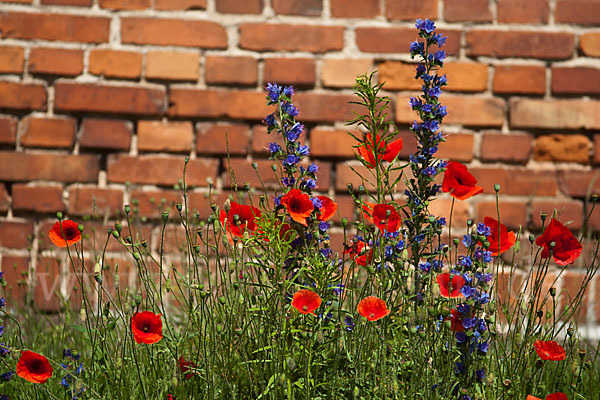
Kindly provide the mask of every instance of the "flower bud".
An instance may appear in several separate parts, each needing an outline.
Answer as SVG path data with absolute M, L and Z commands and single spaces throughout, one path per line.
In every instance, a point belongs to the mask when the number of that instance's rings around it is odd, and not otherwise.
M 83 233 L 84 229 L 84 226 L 82 224 L 78 224 L 78 229 L 80 233 Z
M 556 289 L 555 287 L 551 287 L 549 290 L 550 295 L 553 297 L 557 296 L 556 295 Z
M 177 203 L 176 206 L 177 211 L 180 212 L 182 211 L 182 205 L 181 203 Z
M 129 214 L 131 209 L 129 204 L 126 204 L 124 207 L 125 213 L 128 214 Z
M 535 237 L 532 233 L 531 235 L 530 233 L 529 238 L 530 243 L 533 243 L 535 241 Z
M 353 185 L 352 183 L 348 183 L 347 186 L 347 188 L 349 192 L 353 192 Z
M 166 211 L 162 211 L 161 216 L 163 223 L 166 223 L 168 220 L 169 214 L 168 210 L 164 210 Z
M 63 216 L 63 213 L 59 211 L 59 212 L 56 213 L 57 218 L 60 220 L 62 220 Z
M 542 212 L 540 216 L 540 217 L 543 223 L 547 218 L 547 214 L 544 212 Z
M 229 212 L 231 208 L 231 203 L 230 199 L 227 199 L 224 203 L 223 208 L 227 214 Z
M 142 296 L 140 294 L 136 294 L 134 298 L 134 299 L 136 306 L 139 306 L 141 304 L 142 300 Z
M 466 223 L 468 227 L 469 227 L 473 225 L 473 220 L 471 219 L 467 219 Z
M 500 184 L 495 184 L 494 186 L 494 190 L 497 192 L 499 192 L 501 187 Z
M 113 237 L 118 239 L 119 237 L 119 232 L 117 230 L 113 230 L 115 231 L 112 231 L 112 235 Z
M 116 222 L 115 225 L 115 229 L 119 234 L 122 230 L 122 224 L 120 222 Z
M 80 310 L 80 318 L 81 322 L 85 322 L 86 320 L 87 312 L 86 314 L 86 310 L 83 306 Z

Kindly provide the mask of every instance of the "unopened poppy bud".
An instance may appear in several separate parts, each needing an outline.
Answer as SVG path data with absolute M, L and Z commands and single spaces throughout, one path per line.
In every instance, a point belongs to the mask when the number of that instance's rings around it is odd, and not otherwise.
M 538 310 L 537 309 L 536 314 L 538 318 L 542 318 L 543 316 L 543 312 L 540 308 L 540 310 Z
M 246 191 L 250 191 L 251 188 L 249 183 L 247 182 L 245 182 L 243 186 L 243 189 Z
M 184 160 L 185 164 L 187 165 L 189 162 L 189 156 L 186 156 Z
M 117 230 L 113 230 L 115 231 L 112 231 L 112 236 L 116 238 L 119 238 L 119 232 Z
M 533 243 L 535 241 L 535 237 L 532 233 L 531 235 L 530 233 L 529 238 L 530 243 Z
M 494 190 L 497 192 L 499 192 L 501 187 L 500 184 L 495 184 L 494 186 Z
M 80 233 L 83 233 L 84 229 L 84 226 L 82 224 L 78 224 L 78 229 Z
M 59 211 L 59 212 L 56 213 L 57 218 L 60 220 L 62 220 L 63 216 L 63 213 Z
M 286 361 L 287 366 L 290 371 L 293 371 L 296 367 L 297 365 L 295 361 L 292 357 L 288 357 Z
M 347 186 L 347 188 L 349 192 L 353 192 L 353 185 L 352 183 L 348 183 Z
M 118 273 L 115 273 L 113 277 L 113 281 L 114 287 L 117 291 L 119 289 L 120 281 L 120 275 L 119 277 Z
M 115 321 L 113 320 L 115 319 L 112 319 L 108 321 L 107 327 L 109 331 L 111 331 L 115 329 L 116 325 Z
M 222 297 L 219 297 L 219 302 L 223 305 L 227 304 L 226 303 L 226 298 L 224 296 L 220 296 Z
M 593 203 L 596 203 L 598 198 L 598 195 L 596 194 L 592 194 L 591 199 Z
M 490 242 L 486 241 L 485 242 L 484 240 L 483 245 L 485 249 L 489 249 L 490 245 L 491 245 Z
M 541 369 L 542 368 L 544 363 L 543 362 L 541 359 L 537 359 L 535 363 L 536 370 L 537 369 Z
M 572 337 L 574 333 L 574 329 L 571 327 L 570 326 L 567 330 L 567 333 L 569 337 Z
M 141 241 L 141 245 L 145 248 L 147 249 L 148 247 L 148 243 L 146 239 L 144 239 Z
M 197 255 L 198 254 L 201 252 L 201 247 L 199 246 L 195 246 L 194 249 Z
M 131 209 L 129 204 L 126 204 L 124 207 L 125 213 L 128 214 L 130 213 Z
M 120 233 L 122 230 L 122 224 L 120 222 L 116 222 L 115 225 L 115 227 L 116 231 Z
M 168 210 L 164 210 L 166 211 L 162 211 L 161 216 L 163 223 L 166 223 L 168 220 L 169 214 Z
M 83 306 L 80 311 L 80 318 L 81 322 L 85 322 L 86 320 L 86 315 L 87 317 L 86 310 Z
M 257 162 L 252 162 L 252 168 L 256 170 L 258 167 L 258 166 Z
M 94 273 L 93 273 L 95 280 L 99 283 L 103 282 L 102 281 L 101 272 L 101 265 L 98 263 L 96 263 L 94 267 Z
M 359 185 L 358 191 L 360 192 L 358 193 L 362 193 L 361 194 L 365 192 L 365 189 L 363 185 Z
M 200 294 L 201 298 L 206 298 L 208 296 L 208 292 L 204 291 L 201 291 Z
M 125 239 L 126 242 L 130 244 L 134 243 L 133 242 L 133 240 L 131 236 L 129 235 L 127 235 Z
M 222 333 L 223 331 L 223 325 L 219 324 L 217 324 L 216 327 L 217 333 Z
M 549 290 L 550 295 L 553 297 L 557 296 L 556 295 L 556 289 L 555 287 L 551 287 Z
M 348 225 L 348 219 L 345 217 L 343 217 L 341 221 L 342 226 L 345 227 Z
M 584 349 L 578 349 L 578 354 L 581 360 L 583 360 L 584 359 L 586 354 L 586 350 Z
M 273 172 L 277 172 L 277 166 L 276 164 L 272 164 L 271 167 L 271 168 Z
M 454 238 L 453 240 L 453 244 L 456 246 L 460 245 L 459 244 L 459 240 L 458 238 Z
M 358 398 L 360 394 L 360 390 L 358 386 L 355 386 L 354 390 L 354 394 L 353 392 L 355 398 Z
M 540 217 L 543 223 L 547 218 L 547 214 L 543 212 L 542 212 L 540 216 Z
M 233 287 L 235 290 L 239 289 L 240 285 L 239 286 L 239 282 L 233 282 Z
M 503 380 L 503 385 L 506 387 L 510 387 L 512 383 L 510 379 L 509 380 L 508 378 Z
M 467 219 L 466 223 L 468 227 L 469 227 L 473 225 L 473 220 L 471 219 Z
M 134 299 L 136 306 L 139 306 L 141 304 L 142 300 L 142 296 L 140 294 L 136 294 L 134 298 Z
M 227 199 L 224 203 L 223 208 L 227 214 L 229 212 L 231 208 L 231 203 L 230 199 Z
M 107 228 L 107 231 L 108 235 L 112 234 L 113 230 L 113 229 L 114 228 L 111 227 Z
M 180 212 L 182 211 L 182 205 L 181 203 L 177 203 L 176 206 L 177 211 Z

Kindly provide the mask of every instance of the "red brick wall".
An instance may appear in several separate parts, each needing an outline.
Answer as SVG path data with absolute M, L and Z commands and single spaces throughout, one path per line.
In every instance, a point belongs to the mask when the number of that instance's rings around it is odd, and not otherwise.
M 441 31 L 448 35 L 446 73 L 450 82 L 442 101 L 449 107 L 444 129 L 449 135 L 439 154 L 468 164 L 485 189 L 485 194 L 457 206 L 458 218 L 481 218 L 494 209 L 493 184 L 502 184 L 502 217 L 510 227 L 539 232 L 539 212 L 557 209 L 575 230 L 582 226 L 585 196 L 592 181 L 596 192 L 600 186 L 600 97 L 600 0 L 29 0 L 0 1 L 0 250 L 3 267 L 16 257 L 21 269 L 29 245 L 35 254 L 45 254 L 47 229 L 58 209 L 77 220 L 90 213 L 94 197 L 98 212 L 114 215 L 125 204 L 136 204 L 141 216 L 158 219 L 161 198 L 167 207 L 179 198 L 172 186 L 178 183 L 185 156 L 191 156 L 187 183 L 193 186 L 190 202 L 204 216 L 208 215 L 207 177 L 213 181 L 221 202 L 230 187 L 226 156 L 226 131 L 238 183 L 258 183 L 250 162 L 256 161 L 267 183 L 273 180 L 265 149 L 268 140 L 260 121 L 267 112 L 262 87 L 269 81 L 296 85 L 300 119 L 307 127 L 307 139 L 322 170 L 319 189 L 335 197 L 344 211 L 352 205 L 345 186 L 351 180 L 352 140 L 345 136 L 343 122 L 352 116 L 352 86 L 356 75 L 376 70 L 394 101 L 392 113 L 405 137 L 405 159 L 415 145 L 405 130 L 416 115 L 407 108 L 408 97 L 419 89 L 407 50 L 415 35 L 414 18 L 435 18 Z M 435 211 L 446 213 L 449 200 L 440 198 Z M 590 223 L 594 230 L 600 230 L 600 214 L 596 212 Z M 44 238 L 41 242 L 28 242 L 28 236 Z

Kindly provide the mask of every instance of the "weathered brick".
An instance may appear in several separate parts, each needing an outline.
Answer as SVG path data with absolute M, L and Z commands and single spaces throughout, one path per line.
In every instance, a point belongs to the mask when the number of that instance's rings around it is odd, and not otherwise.
M 223 174 L 223 186 L 229 189 L 232 185 L 230 176 L 232 171 L 235 177 L 235 181 L 240 187 L 246 183 L 255 188 L 261 188 L 261 181 L 268 188 L 277 188 L 281 185 L 278 176 L 273 171 L 271 166 L 275 161 L 269 160 L 258 160 L 249 161 L 244 158 L 230 158 L 232 159 L 222 161 L 226 171 Z M 257 170 L 252 167 L 253 161 L 257 166 Z M 260 175 L 260 181 L 257 175 Z
M 556 210 L 557 214 L 556 218 L 558 219 L 570 229 L 576 231 L 582 228 L 583 222 L 583 203 L 579 201 L 536 200 L 531 201 L 531 224 L 532 228 L 538 231 L 541 230 L 542 226 L 541 214 L 544 213 L 548 216 L 547 224 L 550 218 L 552 218 L 555 210 Z
M 348 193 L 348 184 L 352 184 L 355 191 L 362 185 L 369 191 L 376 189 L 373 184 L 362 180 L 360 176 L 368 177 L 370 174 L 369 170 L 357 161 L 350 161 L 352 162 L 338 163 L 336 170 L 335 189 L 339 192 Z M 402 181 L 395 190 L 397 192 L 403 192 L 406 188 Z M 390 178 L 393 182 L 400 175 L 396 172 L 390 173 Z
M 477 181 L 477 185 L 481 186 L 484 190 L 483 194 L 495 194 L 494 185 L 499 184 L 503 189 L 507 181 L 507 176 L 508 172 L 506 169 L 499 167 L 480 167 L 477 166 L 469 168 L 469 172 L 475 177 Z
M 16 118 L 9 116 L 2 116 L 0 119 L 0 144 L 14 145 L 16 142 L 16 138 L 17 122 Z
M 47 48 L 33 48 L 30 53 L 28 66 L 30 73 L 35 74 L 64 75 L 62 76 L 76 76 L 81 74 L 83 70 L 83 50 L 78 50 Z
M 99 166 L 99 158 L 94 155 L 33 154 L 19 153 L 7 151 L 0 151 L 0 179 L 7 181 L 21 181 L 44 180 L 67 182 L 94 182 L 98 180 Z
M 176 213 L 175 204 L 183 202 L 181 192 L 172 190 L 156 191 L 148 191 L 136 190 L 131 192 L 130 197 L 132 200 L 132 208 L 136 208 L 140 216 L 144 216 L 150 218 L 157 218 L 161 216 L 162 211 L 169 211 L 170 215 Z
M 83 148 L 118 150 L 127 151 L 130 147 L 132 132 L 132 127 L 131 123 L 127 121 L 103 119 L 91 118 L 85 118 L 81 126 L 81 134 L 79 140 L 79 145 Z
M 386 0 L 386 18 L 393 20 L 406 20 L 413 21 L 418 18 L 423 18 L 437 19 L 438 15 L 438 4 L 437 0 L 423 0 L 419 1 L 405 0 Z
M 585 55 L 593 57 L 600 57 L 600 33 L 589 32 L 591 33 L 583 33 L 580 37 L 579 45 L 581 50 Z
M 533 156 L 536 161 L 571 162 L 575 162 L 585 164 L 589 163 L 589 155 L 591 144 L 590 140 L 586 136 L 579 134 L 551 134 L 549 135 L 543 135 L 539 136 L 535 139 Z
M 234 155 L 244 155 L 248 153 L 251 133 L 249 125 L 243 124 L 220 123 L 197 123 L 196 128 L 197 133 L 196 140 L 196 152 L 199 154 L 225 154 L 228 152 Z
M 258 74 L 258 64 L 257 60 L 251 57 L 240 56 L 238 57 L 214 56 L 206 56 L 205 63 L 205 81 L 209 84 L 256 85 Z
M 27 84 L 11 82 L 0 82 L 0 108 L 23 109 L 42 110 L 46 110 L 47 104 L 47 98 L 45 86 L 38 84 Z
M 63 117 L 43 117 L 29 116 L 22 119 L 19 125 L 20 139 L 21 146 L 30 147 L 65 148 L 70 148 L 74 145 L 75 136 L 76 122 L 73 118 Z
M 29 221 L 22 222 L 14 221 L 0 221 L 0 246 L 2 247 L 18 249 L 25 249 L 31 245 L 29 239 L 32 238 L 33 232 L 33 224 Z
M 137 52 L 120 50 L 104 49 L 91 49 L 89 57 L 89 73 L 96 75 L 103 75 L 107 77 L 117 78 L 134 79 L 139 78 L 141 74 L 142 54 Z
M 321 66 L 321 79 L 323 86 L 330 87 L 353 87 L 356 82 L 357 76 L 368 74 L 373 71 L 373 60 L 369 59 L 325 59 Z
M 88 84 L 71 82 L 57 82 L 55 86 L 55 109 L 65 111 L 87 111 L 149 115 L 159 115 L 164 112 L 166 105 L 164 87 L 148 86 L 123 86 Z
M 264 91 L 220 90 L 211 90 L 180 88 L 171 88 L 169 93 L 170 97 L 169 110 L 169 115 L 181 117 L 206 117 L 215 118 L 224 117 L 236 119 L 248 119 L 261 120 L 268 114 L 273 112 L 272 107 L 266 105 Z
M 506 57 L 552 59 L 567 59 L 572 57 L 574 46 L 574 34 L 565 32 L 516 31 L 479 30 L 475 29 L 466 32 L 467 48 L 466 48 L 468 56 L 486 56 L 502 58 Z
M 558 171 L 558 181 L 560 189 L 564 194 L 570 197 L 585 198 L 588 194 L 600 194 L 600 173 L 598 170 L 582 171 L 570 170 Z
M 354 158 L 355 152 L 353 148 L 358 142 L 344 130 L 335 130 L 323 128 L 315 128 L 310 131 L 311 152 L 312 156 L 318 158 Z M 362 136 L 357 132 L 353 133 L 359 137 Z
M 321 15 L 323 7 L 323 0 L 272 0 L 272 7 L 276 14 L 285 15 L 319 16 Z
M 379 0 L 330 0 L 330 12 L 332 17 L 337 18 L 372 18 L 381 15 L 381 8 Z
M 511 178 L 505 181 L 501 188 L 500 194 L 532 196 L 555 196 L 558 192 L 557 172 L 554 170 L 541 170 L 519 169 L 510 169 L 507 172 Z
M 444 14 L 446 21 L 453 22 L 467 21 L 472 22 L 492 22 L 492 14 L 487 0 L 444 0 Z
M 356 97 L 348 95 L 304 93 L 300 93 L 295 96 L 295 104 L 301 110 L 297 119 L 307 122 L 321 122 L 348 121 L 354 117 L 353 112 L 358 112 L 360 108 L 356 105 L 348 103 L 352 101 L 356 101 Z
M 142 44 L 183 46 L 216 49 L 223 49 L 227 48 L 227 34 L 224 27 L 217 23 L 209 21 L 185 20 L 158 18 L 130 17 L 123 17 L 121 20 L 121 39 L 123 43 Z
M 59 211 L 65 211 L 65 207 L 62 194 L 63 190 L 62 186 L 30 186 L 23 184 L 15 184 L 12 188 L 12 197 L 13 209 L 16 211 L 31 211 L 41 213 L 55 213 Z
M 510 127 L 524 128 L 567 129 L 600 129 L 600 101 L 589 100 L 569 99 L 543 100 L 527 99 L 511 99 L 510 104 Z
M 474 135 L 463 133 L 451 133 L 446 135 L 446 141 L 439 144 L 439 150 L 436 154 L 437 157 L 461 162 L 469 162 L 473 159 L 474 143 Z
M 150 184 L 169 186 L 176 184 L 182 178 L 184 163 L 184 157 L 150 156 L 146 156 L 136 157 L 123 155 L 115 156 L 111 155 L 108 160 L 107 175 L 108 182 L 120 183 L 131 182 L 131 183 Z M 186 181 L 189 186 L 207 186 L 206 178 L 210 178 L 215 182 L 218 168 L 218 160 L 201 158 L 197 158 L 189 161 L 186 172 Z
M 553 94 L 600 94 L 600 69 L 588 67 L 552 67 L 552 90 Z
M 596 25 L 600 23 L 600 0 L 557 0 L 555 7 L 555 21 L 562 23 L 570 23 Z
M 89 43 L 103 43 L 108 41 L 109 37 L 109 32 L 110 18 L 60 14 L 36 13 L 14 12 L 6 12 L 0 15 L 0 30 L 4 38 L 26 39 L 24 40 L 38 39 L 56 41 L 78 42 Z
M 264 69 L 263 73 L 265 82 L 276 82 L 283 85 L 290 84 L 297 86 L 314 86 L 316 78 L 316 65 L 314 59 L 310 58 L 266 58 L 264 64 Z
M 448 198 L 437 198 L 429 203 L 428 209 L 429 213 L 438 217 L 442 217 L 449 221 L 451 208 L 452 211 L 452 227 L 461 229 L 466 226 L 467 220 L 470 218 L 468 202 L 462 201 L 455 201 L 452 209 L 452 205 L 452 200 Z
M 154 5 L 154 9 L 159 10 L 194 10 L 198 9 L 202 10 L 206 9 L 207 4 L 207 0 L 155 0 Z
M 2 258 L 2 267 L 3 277 L 7 285 L 4 287 L 4 291 L 7 303 L 13 306 L 24 306 L 26 302 L 26 297 L 28 289 L 28 281 L 30 257 L 26 256 L 14 256 L 4 255 Z
M 521 226 L 525 226 L 526 222 L 526 204 L 522 202 L 512 201 L 501 201 L 498 206 L 500 215 L 500 221 L 507 226 L 508 229 L 517 229 Z M 495 201 L 479 201 L 477 204 L 477 220 L 483 221 L 484 217 L 489 216 L 497 220 L 497 206 Z
M 147 79 L 175 80 L 192 81 L 197 81 L 199 76 L 199 53 L 168 51 L 149 51 L 146 57 L 145 70 L 145 75 Z
M 359 27 L 355 29 L 356 43 L 359 49 L 364 52 L 375 53 L 409 53 L 409 44 L 417 38 L 414 28 L 406 28 L 392 27 L 388 28 L 372 27 Z M 448 55 L 457 55 L 460 49 L 460 40 L 461 32 L 457 30 L 444 29 L 444 34 L 448 37 L 444 49 Z
M 99 0 L 99 7 L 104 8 L 115 10 L 141 10 L 145 9 L 150 8 L 151 4 L 151 0 Z
M 93 4 L 93 0 L 41 0 L 41 4 L 44 5 L 64 5 L 75 6 L 88 7 L 92 5 Z
M 415 79 L 416 64 L 400 62 L 401 61 L 386 61 L 378 65 L 378 75 L 379 83 L 385 83 L 385 88 L 392 90 L 417 90 L 421 89 L 422 83 Z
M 514 65 L 512 66 L 496 66 L 493 81 L 493 91 L 497 93 L 532 94 L 544 95 L 545 91 L 545 68 L 542 66 L 520 65 Z
M 449 62 L 444 64 L 444 68 L 438 73 L 447 75 L 448 84 L 444 89 L 449 91 L 472 92 L 481 92 L 487 90 L 488 76 L 488 69 L 487 65 L 480 63 L 454 62 Z M 413 74 L 412 78 L 416 81 Z
M 322 53 L 330 51 L 339 50 L 343 49 L 343 26 L 298 25 L 265 23 L 242 23 L 239 28 L 240 32 L 239 46 L 244 49 L 259 51 L 304 51 L 316 53 Z M 287 40 L 280 40 L 283 36 Z
M 231 0 L 216 0 L 216 10 L 221 13 L 246 14 L 258 14 L 262 13 L 263 4 L 263 0 L 249 0 L 245 1 Z
M 142 151 L 169 152 L 190 152 L 193 140 L 193 128 L 191 122 L 169 122 L 167 123 L 159 121 L 139 121 L 137 130 L 138 140 L 138 149 Z
M 592 280 L 584 290 L 584 284 L 586 280 L 586 274 L 569 271 L 566 271 L 563 277 L 563 288 L 560 294 L 559 300 L 559 304 L 557 312 L 557 318 L 560 317 L 564 318 L 573 313 L 571 320 L 575 320 L 576 323 L 583 325 L 587 323 L 588 313 L 588 303 L 590 300 L 590 293 L 593 282 Z M 579 306 L 576 311 L 574 308 L 577 302 L 579 302 Z
M 34 303 L 37 309 L 44 312 L 56 312 L 60 310 L 61 282 L 62 280 L 59 261 L 57 258 L 49 257 L 40 258 L 33 278 L 34 292 Z
M 0 46 L 0 73 L 12 73 L 19 74 L 23 72 L 24 60 L 24 50 L 22 47 L 12 46 Z
M 525 164 L 529 159 L 532 147 L 532 136 L 528 134 L 506 134 L 489 132 L 482 135 L 481 140 L 480 157 L 482 161 L 491 162 L 501 162 Z
M 549 10 L 548 0 L 531 0 L 524 2 L 520 0 L 497 0 L 497 14 L 498 22 L 503 23 L 537 23 L 544 24 L 548 22 Z
M 123 189 L 107 189 L 92 187 L 84 187 L 74 186 L 69 188 L 68 193 L 69 197 L 68 206 L 68 213 L 74 215 L 95 215 L 101 218 L 106 216 L 111 217 L 119 214 L 123 207 Z

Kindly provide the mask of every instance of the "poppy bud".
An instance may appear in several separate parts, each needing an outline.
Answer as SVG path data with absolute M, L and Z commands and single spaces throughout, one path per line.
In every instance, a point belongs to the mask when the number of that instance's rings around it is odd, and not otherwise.
M 124 207 L 125 213 L 128 214 L 129 214 L 131 209 L 130 210 L 130 205 L 128 204 L 127 203 Z
M 342 218 L 341 222 L 343 227 L 347 226 L 348 224 L 348 220 L 345 216 L 344 218 Z
M 86 320 L 86 310 L 83 306 L 80 311 L 80 318 L 81 322 L 85 322 Z
M 503 385 L 506 387 L 510 387 L 512 383 L 510 379 L 509 380 L 508 378 L 503 380 Z
M 84 226 L 82 224 L 78 224 L 78 229 L 80 233 L 81 231 L 81 234 L 84 230 Z
M 353 192 L 353 185 L 352 183 L 348 183 L 347 186 L 347 188 L 349 192 Z
M 181 203 L 177 203 L 176 206 L 177 211 L 180 212 L 182 211 L 182 205 Z
M 203 298 L 203 299 L 207 297 L 208 296 L 208 292 L 204 291 L 201 291 L 200 294 L 201 298 Z
M 355 386 L 354 390 L 354 394 L 353 392 L 355 398 L 358 398 L 360 394 L 360 390 L 358 386 Z
M 165 223 L 168 221 L 169 214 L 168 210 L 166 210 L 161 213 L 161 217 L 164 224 Z
M 567 333 L 569 337 L 572 337 L 574 333 L 574 329 L 571 327 L 570 326 L 567 330 Z
M 227 199 L 224 203 L 223 208 L 225 210 L 228 214 L 231 208 L 231 203 L 230 199 Z
M 489 249 L 490 245 L 491 245 L 489 241 L 485 241 L 484 240 L 483 245 L 485 249 Z
M 500 184 L 495 184 L 494 186 L 494 190 L 497 192 L 499 192 L 501 187 Z
M 586 350 L 584 349 L 579 349 L 578 352 L 578 354 L 581 360 L 583 360 L 584 359 L 586 354 Z
M 359 193 L 363 194 L 365 191 L 365 189 L 363 185 L 359 185 L 358 192 L 359 190 Z
M 277 166 L 276 164 L 272 164 L 271 167 L 271 168 L 273 172 L 277 172 Z
M 473 220 L 471 219 L 467 219 L 466 223 L 468 227 L 469 227 L 473 225 Z
M 296 367 L 297 365 L 295 361 L 292 357 L 288 357 L 286 361 L 287 366 L 290 371 L 293 371 Z
M 542 318 L 543 316 L 543 312 L 540 308 L 540 310 L 537 310 L 536 314 L 538 318 Z
M 448 245 L 444 245 L 442 249 L 443 253 L 447 253 L 449 251 L 449 247 Z
M 132 254 L 135 260 L 139 261 L 141 258 L 140 254 L 137 252 L 135 252 Z M 127 237 L 130 239 L 130 236 Z
M 227 304 L 226 303 L 226 298 L 224 296 L 220 296 L 222 297 L 219 297 L 219 302 L 223 305 Z
M 115 289 L 117 290 L 119 289 L 120 281 L 120 277 L 118 273 L 115 273 L 113 277 L 113 284 Z
M 596 203 L 598 198 L 598 195 L 596 194 L 592 194 L 591 199 L 593 203 Z
M 136 294 L 134 298 L 134 299 L 136 306 L 139 306 L 140 305 L 142 300 L 142 296 L 140 294 Z
M 56 214 L 58 219 L 60 220 L 64 217 L 63 216 L 62 212 L 57 212 Z
M 540 216 L 540 217 L 543 223 L 547 218 L 547 214 L 543 212 L 542 212 Z
M 129 235 L 127 235 L 125 239 L 126 242 L 130 244 L 134 243 L 133 242 L 133 240 L 131 236 Z
M 216 327 L 217 333 L 222 333 L 223 331 L 223 325 L 219 324 L 217 324 Z
M 549 290 L 550 295 L 553 297 L 557 296 L 556 295 L 556 289 L 555 287 L 551 287 Z
M 460 245 L 459 244 L 459 240 L 458 238 L 454 238 L 453 240 L 453 244 L 456 246 Z
M 240 286 L 238 282 L 234 282 L 233 284 L 233 288 L 236 290 L 239 289 L 239 285 Z
M 98 283 L 102 283 L 101 270 L 101 265 L 98 263 L 96 263 L 94 267 L 94 278 Z
M 120 233 L 122 230 L 122 224 L 120 222 L 116 222 L 115 224 L 115 228 L 118 233 Z
M 530 243 L 533 243 L 535 241 L 535 237 L 532 233 L 531 235 L 530 233 L 529 238 Z
M 148 247 L 148 241 L 145 239 L 144 239 L 139 243 L 141 243 L 143 248 L 147 249 Z
M 252 162 L 252 168 L 256 170 L 258 168 L 258 164 L 256 162 Z

